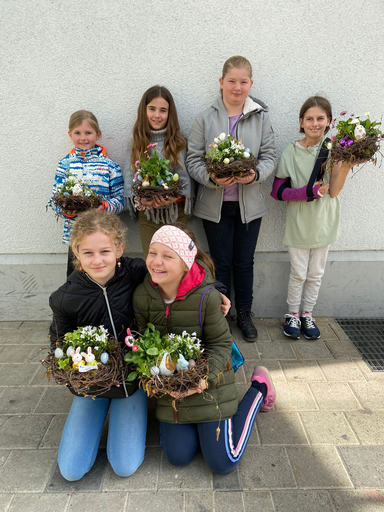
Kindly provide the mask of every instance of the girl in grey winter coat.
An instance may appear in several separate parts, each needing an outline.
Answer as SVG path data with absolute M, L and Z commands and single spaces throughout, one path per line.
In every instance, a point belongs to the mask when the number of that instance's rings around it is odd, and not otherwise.
M 197 116 L 192 127 L 188 142 L 187 168 L 191 177 L 200 184 L 193 213 L 202 218 L 211 254 L 215 264 L 218 279 L 224 283 L 229 292 L 231 288 L 231 273 L 232 269 L 238 325 L 242 330 L 244 339 L 251 342 L 256 341 L 257 331 L 252 321 L 253 277 L 254 254 L 262 218 L 268 211 L 261 185 L 274 170 L 276 166 L 276 157 L 273 131 L 268 114 L 268 108 L 264 103 L 249 96 L 253 82 L 251 65 L 245 57 L 235 56 L 226 61 L 220 81 L 221 97 L 209 108 Z M 209 150 L 209 145 L 223 132 L 239 139 L 256 156 L 259 162 L 256 168 L 247 177 L 221 178 L 208 174 L 203 157 Z

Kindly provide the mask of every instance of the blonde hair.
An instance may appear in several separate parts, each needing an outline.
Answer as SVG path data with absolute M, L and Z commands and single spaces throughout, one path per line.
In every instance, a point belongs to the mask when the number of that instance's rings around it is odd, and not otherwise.
M 152 136 L 151 128 L 147 116 L 147 105 L 155 99 L 161 97 L 169 104 L 168 118 L 166 126 L 166 135 L 164 143 L 164 156 L 169 159 L 172 166 L 180 165 L 179 154 L 186 146 L 186 140 L 181 133 L 176 108 L 173 97 L 169 90 L 163 86 L 156 85 L 146 90 L 142 97 L 138 109 L 137 118 L 132 131 L 133 135 L 133 144 L 131 152 L 131 168 L 134 169 L 134 163 L 142 157 L 145 158 L 145 152 Z
M 226 75 L 231 69 L 236 68 L 244 68 L 248 70 L 250 79 L 252 79 L 252 67 L 250 62 L 246 58 L 239 55 L 235 55 L 230 58 L 224 63 L 222 73 L 222 79 L 224 79 Z M 220 93 L 222 96 L 223 92 L 222 89 L 220 89 Z
M 118 250 L 124 241 L 125 229 L 117 216 L 110 212 L 105 212 L 94 210 L 89 210 L 79 217 L 76 221 L 72 231 L 70 245 L 72 250 L 75 254 L 78 253 L 78 248 L 84 237 L 99 232 L 111 237 Z M 77 271 L 80 269 L 80 262 L 76 257 L 72 262 Z
M 95 130 L 98 135 L 101 135 L 101 132 L 98 121 L 94 114 L 92 112 L 85 110 L 80 110 L 73 113 L 70 118 L 69 122 L 69 126 L 68 128 L 70 132 L 80 125 L 83 121 L 87 121 L 91 127 Z

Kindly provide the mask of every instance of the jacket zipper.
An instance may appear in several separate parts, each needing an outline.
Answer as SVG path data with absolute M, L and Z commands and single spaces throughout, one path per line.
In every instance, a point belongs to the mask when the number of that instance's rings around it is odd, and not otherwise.
M 241 188 L 241 203 L 243 207 L 244 213 L 244 218 L 242 218 L 242 222 L 244 222 L 246 218 L 246 206 L 244 198 L 244 185 L 243 187 L 239 187 L 239 192 Z M 245 115 L 241 116 L 236 125 L 236 135 L 237 141 L 239 136 L 238 134 L 238 130 L 239 124 L 244 117 L 244 116 Z M 248 232 L 248 224 L 246 221 L 246 229 Z M 240 208 L 240 213 L 242 213 L 241 210 Z
M 87 274 L 86 274 L 88 278 L 102 289 L 103 293 L 106 303 L 109 316 L 110 320 L 112 326 L 115 339 L 118 340 L 116 331 L 111 311 L 107 293 L 107 289 L 95 281 Z M 128 397 L 128 393 L 126 387 L 125 381 L 123 378 L 123 386 L 126 397 Z

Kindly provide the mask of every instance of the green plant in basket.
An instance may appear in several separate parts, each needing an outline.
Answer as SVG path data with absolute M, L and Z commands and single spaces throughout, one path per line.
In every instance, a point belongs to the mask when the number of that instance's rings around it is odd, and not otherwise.
M 208 158 L 213 162 L 222 162 L 227 165 L 235 160 L 247 159 L 251 157 L 250 149 L 246 149 L 240 140 L 235 139 L 231 134 L 226 135 L 225 133 L 221 133 L 214 141 L 209 147 L 213 148 L 207 153 L 206 158 Z
M 97 194 L 90 188 L 88 184 L 84 182 L 71 173 L 70 172 L 63 185 L 57 186 L 57 195 L 67 197 L 71 195 L 79 196 L 92 197 L 97 197 Z
M 196 333 L 189 334 L 185 331 L 180 335 L 173 334 L 171 333 L 161 337 L 160 332 L 156 330 L 153 324 L 149 323 L 143 335 L 139 335 L 137 339 L 132 336 L 126 337 L 126 344 L 133 349 L 125 355 L 125 361 L 133 364 L 135 370 L 128 375 L 128 382 L 137 378 L 148 379 L 160 375 L 168 377 L 176 371 L 187 371 L 195 366 L 195 361 L 200 358 L 203 351 L 201 347 L 201 341 L 196 337 Z
M 379 127 L 382 122 L 371 121 L 369 117 L 369 112 L 365 113 L 366 119 L 361 119 L 359 115 L 352 114 L 350 117 L 346 118 L 347 111 L 343 111 L 339 114 L 344 118 L 338 121 L 336 125 L 336 135 L 331 136 L 331 141 L 327 145 L 328 149 L 331 150 L 331 160 L 333 164 L 339 161 L 348 161 L 357 163 L 372 160 L 376 163 L 376 157 L 374 158 L 375 153 L 379 151 L 380 147 L 380 143 L 383 135 Z M 335 118 L 332 122 L 332 129 L 335 125 Z
M 151 186 L 159 186 L 166 190 L 180 179 L 177 173 L 173 174 L 169 171 L 169 166 L 170 160 L 160 157 L 157 150 L 157 143 L 148 144 L 147 148 L 154 147 L 155 149 L 152 155 L 147 158 L 140 158 L 140 160 L 135 162 L 136 171 L 133 178 L 133 183 L 141 182 L 141 187 L 145 188 Z M 148 155 L 148 151 L 144 152 Z

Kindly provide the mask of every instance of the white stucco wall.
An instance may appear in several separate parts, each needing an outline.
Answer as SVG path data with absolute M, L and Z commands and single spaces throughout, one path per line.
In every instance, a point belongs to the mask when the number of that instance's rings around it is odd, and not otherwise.
M 373 118 L 380 118 L 384 111 L 382 88 L 384 73 L 383 43 L 384 7 L 382 0 L 336 2 L 329 0 L 318 2 L 306 0 L 253 0 L 215 2 L 174 0 L 64 0 L 28 0 L 0 0 L 2 15 L 0 19 L 1 66 L 0 81 L 1 110 L 0 139 L 1 220 L 0 225 L 0 254 L 61 253 L 67 250 L 61 244 L 62 222 L 57 223 L 52 212 L 46 213 L 45 206 L 49 198 L 57 163 L 71 148 L 67 127 L 70 113 L 83 108 L 94 111 L 103 132 L 102 142 L 112 159 L 122 165 L 140 97 L 147 88 L 157 83 L 167 86 L 174 95 L 183 133 L 187 136 L 194 117 L 218 96 L 218 81 L 224 61 L 233 54 L 243 54 L 254 66 L 254 94 L 269 105 L 279 153 L 297 135 L 299 107 L 308 96 L 318 93 L 327 95 L 337 113 L 344 109 L 362 114 L 369 109 Z M 341 195 L 342 207 L 341 236 L 333 250 L 384 250 L 384 215 L 383 211 L 384 169 L 368 164 L 347 183 Z M 263 222 L 257 251 L 280 251 L 284 222 L 284 205 L 270 200 L 270 211 Z M 130 243 L 133 250 L 140 251 L 138 238 Z M 264 187 L 268 196 L 272 180 L 268 180 Z

